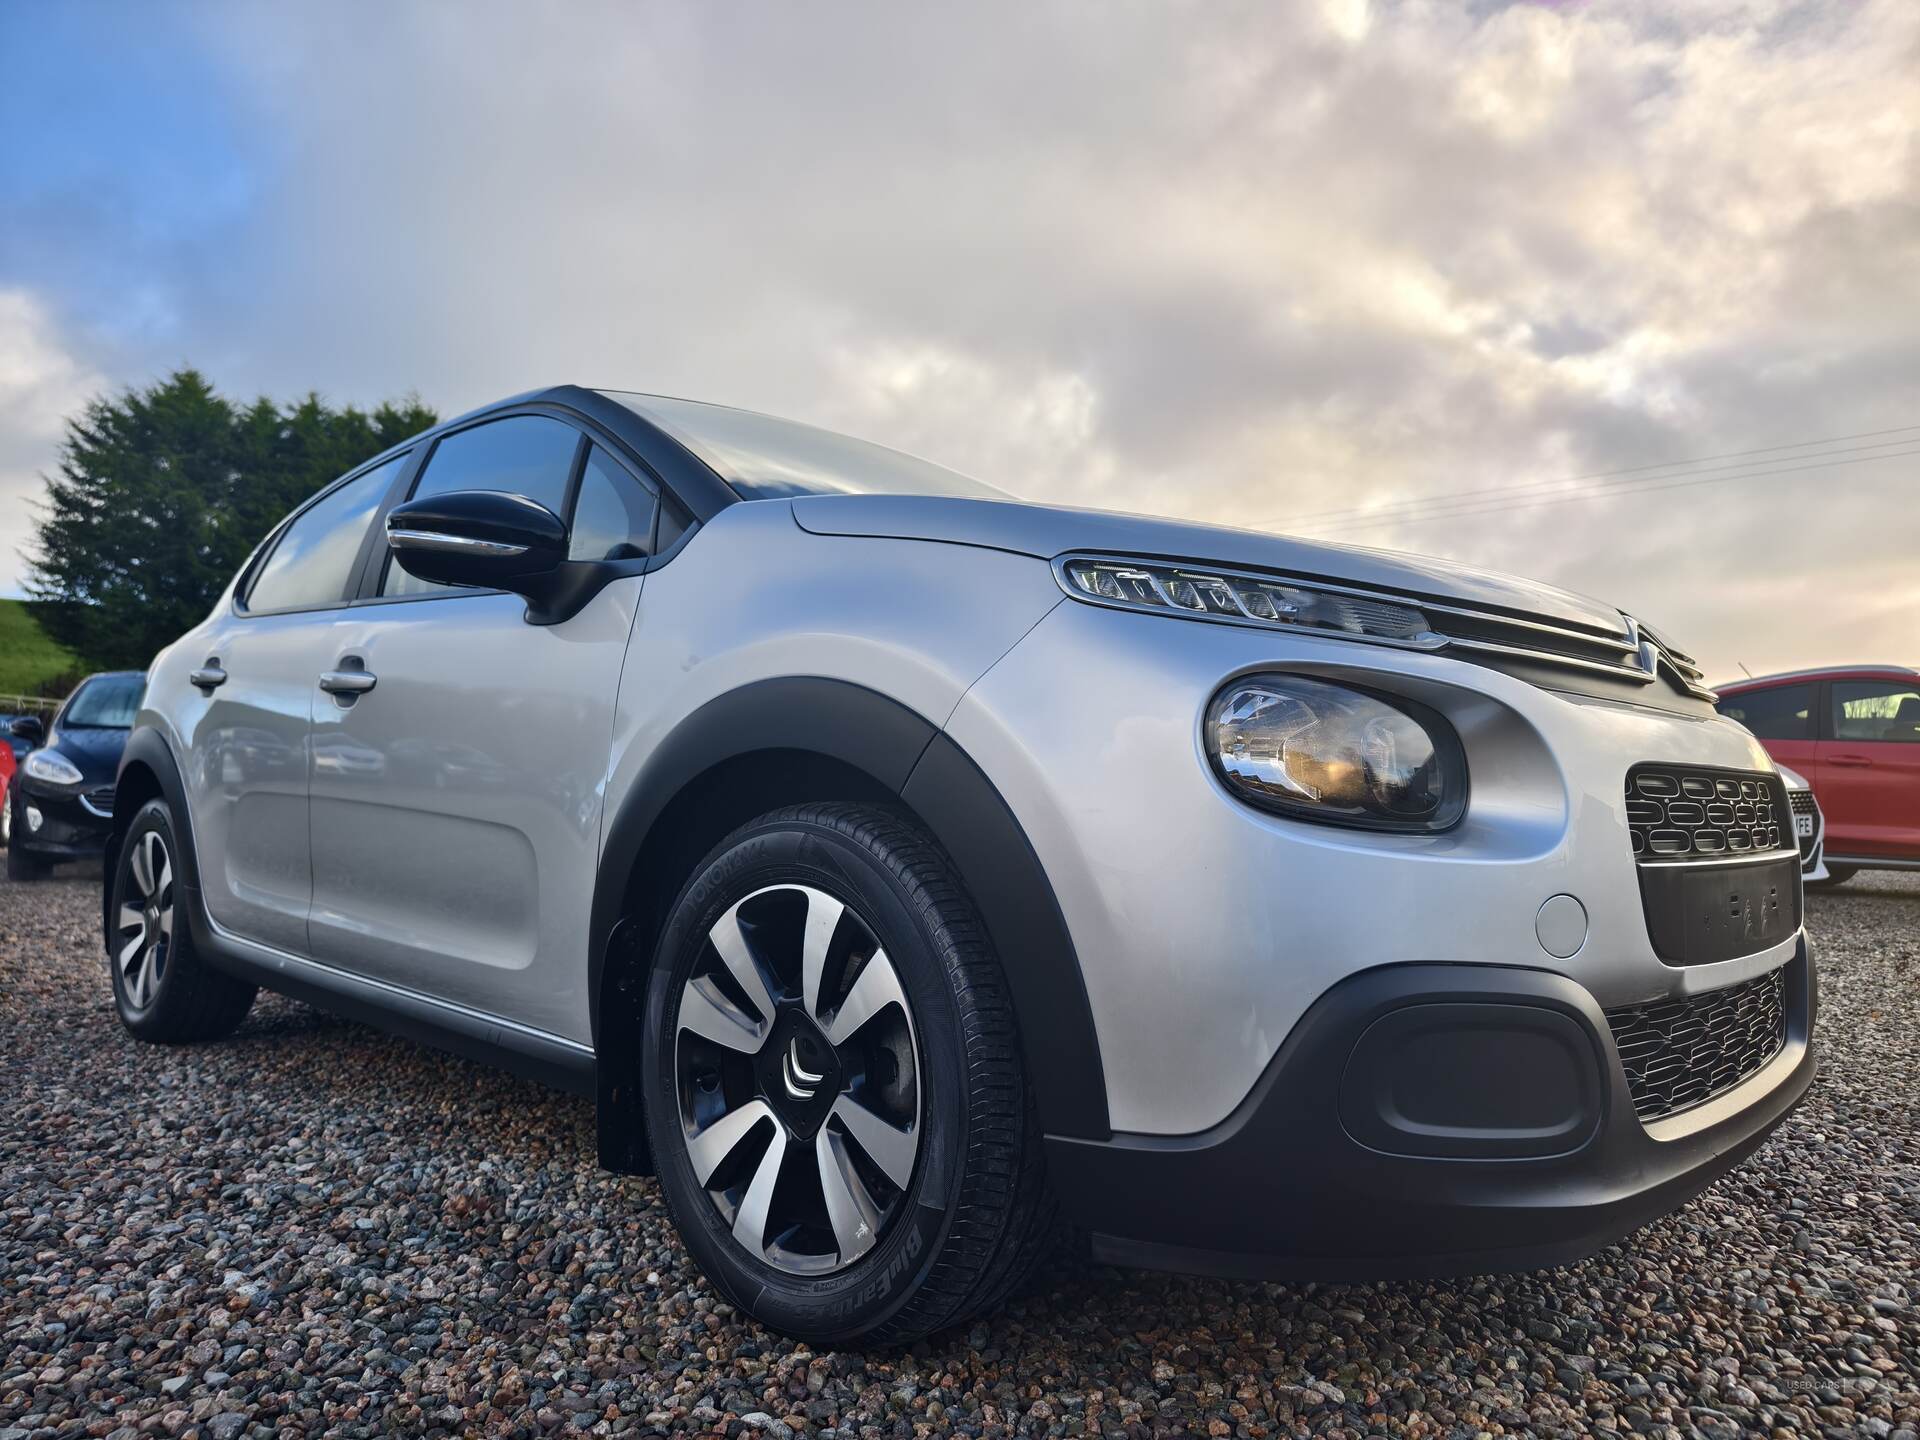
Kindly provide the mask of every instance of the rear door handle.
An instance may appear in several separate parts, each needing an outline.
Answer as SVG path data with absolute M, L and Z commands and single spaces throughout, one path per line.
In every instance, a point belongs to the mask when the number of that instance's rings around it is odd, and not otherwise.
M 319 678 L 319 688 L 330 694 L 356 696 L 375 689 L 377 676 L 363 670 L 337 670 L 322 673 Z
M 195 687 L 210 695 L 213 690 L 227 681 L 228 677 L 227 673 L 220 665 L 217 657 L 210 657 L 205 665 L 190 672 L 190 683 Z
M 1865 768 L 1871 768 L 1874 762 L 1869 757 L 1858 755 L 1830 755 L 1825 757 L 1826 763 L 1842 767 Z

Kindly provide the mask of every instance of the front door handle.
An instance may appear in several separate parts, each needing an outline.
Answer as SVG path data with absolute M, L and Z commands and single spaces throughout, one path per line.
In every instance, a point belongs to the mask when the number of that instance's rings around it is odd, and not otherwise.
M 210 657 L 205 665 L 190 672 L 190 683 L 210 696 L 214 689 L 226 682 L 228 678 L 227 672 L 221 667 L 217 657 Z
M 322 673 L 319 678 L 319 688 L 329 694 L 355 696 L 368 692 L 375 688 L 377 676 L 363 670 L 336 670 Z
M 1846 754 L 1848 755 L 1832 755 L 1825 757 L 1827 763 L 1840 767 L 1859 768 L 1870 768 L 1873 764 L 1872 759 L 1866 756 Z

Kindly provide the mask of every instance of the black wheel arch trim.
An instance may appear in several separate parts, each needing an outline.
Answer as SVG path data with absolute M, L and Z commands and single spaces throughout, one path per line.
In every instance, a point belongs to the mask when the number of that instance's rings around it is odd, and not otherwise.
M 610 1003 L 608 958 L 622 944 L 650 945 L 656 936 L 630 934 L 623 926 L 635 870 L 654 827 L 686 788 L 730 761 L 767 751 L 804 751 L 850 766 L 898 798 L 951 855 L 1001 957 L 1022 1031 L 1024 1052 L 1044 1132 L 1101 1139 L 1110 1133 L 1098 1044 L 1077 954 L 1044 869 L 1012 811 L 984 773 L 951 739 L 906 705 L 855 683 L 823 677 L 797 676 L 759 680 L 717 697 L 687 716 L 648 757 L 609 824 L 594 892 L 588 980 L 600 1080 L 602 1160 L 618 1168 L 649 1168 L 634 1130 L 639 1108 L 618 1090 L 632 1057 L 611 1055 L 601 1020 Z M 634 957 L 641 974 L 653 963 L 649 955 Z

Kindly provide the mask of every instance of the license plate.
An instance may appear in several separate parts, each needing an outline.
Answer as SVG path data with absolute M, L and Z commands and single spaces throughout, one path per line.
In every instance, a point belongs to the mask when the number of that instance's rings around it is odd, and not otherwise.
M 1813 816 L 1797 813 L 1794 817 L 1794 828 L 1796 836 L 1800 838 L 1813 838 Z
M 1759 952 L 1791 938 L 1800 926 L 1800 856 L 1795 853 L 1761 861 L 1706 864 L 1696 862 L 1640 865 L 1639 876 L 1649 933 L 1656 953 L 1669 964 L 1688 965 L 1723 962 Z

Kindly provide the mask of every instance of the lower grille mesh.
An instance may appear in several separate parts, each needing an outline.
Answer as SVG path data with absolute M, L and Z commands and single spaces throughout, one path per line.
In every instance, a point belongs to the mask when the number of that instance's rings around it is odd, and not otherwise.
M 1786 969 L 1784 965 L 1765 975 L 1718 991 L 1606 1011 L 1638 1116 L 1643 1120 L 1657 1119 L 1699 1105 L 1737 1086 L 1765 1066 L 1783 1048 L 1786 1038 Z

